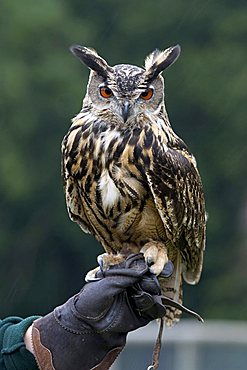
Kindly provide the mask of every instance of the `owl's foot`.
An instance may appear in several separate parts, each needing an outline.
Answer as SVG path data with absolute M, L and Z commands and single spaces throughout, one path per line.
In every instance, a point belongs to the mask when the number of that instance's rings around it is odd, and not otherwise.
M 165 265 L 168 261 L 167 249 L 164 243 L 155 241 L 150 241 L 144 245 L 140 251 L 144 254 L 144 257 L 147 263 L 150 267 L 149 268 L 150 272 L 156 275 L 159 275 L 162 271 Z
M 125 257 L 123 254 L 111 254 L 105 253 L 98 256 L 97 259 L 99 266 L 94 269 L 89 271 L 86 276 L 85 279 L 86 282 L 97 280 L 97 278 L 95 278 L 97 272 L 101 270 L 102 271 L 108 270 L 110 266 L 116 265 L 121 263 L 124 261 Z

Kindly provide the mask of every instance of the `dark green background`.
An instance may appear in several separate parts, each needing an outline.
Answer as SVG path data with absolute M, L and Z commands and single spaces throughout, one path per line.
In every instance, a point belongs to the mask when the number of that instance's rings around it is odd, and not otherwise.
M 69 53 L 68 48 L 73 42 L 93 47 L 112 64 L 127 63 L 142 65 L 146 55 L 155 48 L 163 49 L 177 43 L 182 47 L 181 58 L 166 73 L 166 100 L 168 112 L 174 129 L 186 142 L 197 158 L 204 185 L 209 216 L 204 271 L 199 286 L 185 288 L 184 302 L 208 318 L 247 319 L 247 242 L 247 192 L 246 188 L 247 168 L 246 124 L 247 34 L 247 1 L 224 0 L 214 1 L 178 0 L 106 1 L 48 0 L 37 2 L 29 0 L 2 0 L 0 6 L 0 218 L 0 317 L 12 314 L 24 315 L 46 313 L 80 288 L 85 272 L 96 264 L 96 257 L 102 250 L 92 237 L 84 235 L 77 226 L 70 221 L 67 215 L 60 175 L 60 143 L 70 124 L 70 120 L 80 109 L 89 71 Z

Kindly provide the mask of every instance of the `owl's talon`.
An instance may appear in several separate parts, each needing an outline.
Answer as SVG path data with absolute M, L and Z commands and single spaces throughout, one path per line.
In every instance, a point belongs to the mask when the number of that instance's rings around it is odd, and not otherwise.
M 102 255 L 97 256 L 97 261 L 99 265 L 99 269 L 102 273 L 104 277 L 104 271 L 107 270 L 105 261 L 104 260 L 104 259 L 103 255 L 105 254 L 100 254 Z
M 102 255 L 98 255 L 97 257 L 97 261 L 100 267 L 102 268 L 103 266 L 103 259 Z
M 90 282 L 100 280 L 100 278 L 97 278 L 96 275 L 99 270 L 100 272 L 100 268 L 98 267 L 94 268 L 93 270 L 91 270 L 86 274 L 85 279 L 86 282 Z
M 148 266 L 149 267 L 150 267 L 154 264 L 153 257 L 149 256 L 146 258 L 146 262 Z

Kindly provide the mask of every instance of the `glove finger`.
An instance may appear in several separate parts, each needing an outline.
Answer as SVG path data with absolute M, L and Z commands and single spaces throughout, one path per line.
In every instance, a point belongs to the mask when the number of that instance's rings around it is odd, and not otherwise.
M 151 317 L 151 319 L 155 319 L 163 317 L 166 313 L 166 309 L 164 305 L 162 303 L 160 296 L 153 296 L 143 291 L 138 294 L 133 295 L 132 297 L 132 301 L 136 309 L 140 314 L 140 315 L 145 316 Z
M 172 262 L 169 260 L 165 265 L 159 276 L 160 277 L 167 278 L 171 276 L 174 270 L 174 266 Z
M 161 290 L 159 282 L 156 276 L 152 274 L 149 275 L 147 274 L 143 276 L 143 278 L 133 287 L 136 288 L 138 290 L 142 290 L 153 295 L 159 295 L 161 294 Z

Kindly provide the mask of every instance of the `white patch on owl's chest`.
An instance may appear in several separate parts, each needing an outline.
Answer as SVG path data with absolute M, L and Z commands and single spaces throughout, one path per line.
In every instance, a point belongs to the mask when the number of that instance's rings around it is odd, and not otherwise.
M 116 203 L 117 203 L 120 197 L 120 193 L 111 177 L 110 176 L 108 171 L 104 170 L 101 175 L 98 185 L 98 189 L 100 190 L 103 208 L 106 210 L 107 208 L 111 207 Z
M 103 145 L 105 153 L 106 152 L 108 152 L 108 148 L 112 141 L 113 140 L 118 139 L 121 135 L 120 131 L 116 130 L 111 130 L 113 131 L 106 131 L 102 133 L 101 134 L 101 145 Z

